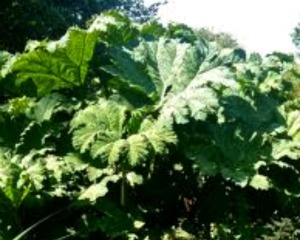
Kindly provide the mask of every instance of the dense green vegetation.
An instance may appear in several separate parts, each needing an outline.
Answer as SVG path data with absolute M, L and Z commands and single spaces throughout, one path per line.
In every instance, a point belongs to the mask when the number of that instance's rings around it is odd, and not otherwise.
M 57 239 L 206 239 L 227 240 L 236 239 L 297 239 L 299 235 L 300 186 L 299 182 L 300 128 L 299 82 L 300 68 L 294 61 L 293 57 L 282 53 L 275 53 L 263 58 L 257 55 L 248 56 L 243 49 L 223 49 L 217 44 L 205 40 L 193 30 L 181 25 L 163 27 L 156 22 L 141 24 L 133 23 L 125 16 L 115 12 L 106 12 L 95 18 L 87 30 L 72 26 L 63 37 L 56 41 L 30 41 L 23 53 L 14 55 L 4 51 L 0 55 L 0 239 L 52 240 Z

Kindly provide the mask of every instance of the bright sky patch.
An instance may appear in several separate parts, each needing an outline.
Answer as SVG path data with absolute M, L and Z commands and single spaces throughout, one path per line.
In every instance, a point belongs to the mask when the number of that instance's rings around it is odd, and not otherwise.
M 273 51 L 294 52 L 295 48 L 291 40 L 290 35 L 297 23 L 300 22 L 300 0 L 211 0 L 169 0 L 168 4 L 160 8 L 159 15 L 164 23 L 169 21 L 184 23 L 195 28 L 208 27 L 216 31 L 222 31 L 230 33 L 237 38 L 239 43 L 249 51 L 256 51 L 265 54 Z M 148 3 L 155 0 L 146 0 Z

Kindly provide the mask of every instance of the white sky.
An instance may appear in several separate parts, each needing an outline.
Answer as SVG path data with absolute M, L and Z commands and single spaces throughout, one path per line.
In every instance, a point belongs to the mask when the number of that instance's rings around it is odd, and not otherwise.
M 264 54 L 269 53 L 275 50 L 286 52 L 295 52 L 295 48 L 292 43 L 290 35 L 293 29 L 300 20 L 300 0 L 168 0 L 168 4 L 160 8 L 159 15 L 162 22 L 180 22 L 196 28 L 205 27 L 211 28 L 215 31 L 221 31 L 229 33 L 233 35 L 243 47 L 250 51 L 255 51 Z M 145 0 L 145 3 L 152 2 L 156 0 Z

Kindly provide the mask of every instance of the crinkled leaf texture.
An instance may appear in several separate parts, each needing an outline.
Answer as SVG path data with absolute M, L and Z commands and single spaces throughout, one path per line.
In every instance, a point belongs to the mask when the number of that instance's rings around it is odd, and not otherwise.
M 57 108 L 62 104 L 63 100 L 63 96 L 56 93 L 54 93 L 45 96 L 38 102 L 37 103 L 33 110 L 31 118 L 38 122 L 49 121 Z
M 137 107 L 149 104 L 155 105 L 157 109 L 160 109 L 161 117 L 168 125 L 174 122 L 179 123 L 187 123 L 191 117 L 197 120 L 204 120 L 208 114 L 215 111 L 218 106 L 218 100 L 219 92 L 227 91 L 231 92 L 238 91 L 238 84 L 234 81 L 227 65 L 234 62 L 236 58 L 232 57 L 235 53 L 234 51 L 218 53 L 215 49 L 211 48 L 206 44 L 202 42 L 198 42 L 194 44 L 179 42 L 181 40 L 160 38 L 158 41 L 148 42 L 142 41 L 138 46 L 131 48 L 113 48 L 110 55 L 112 59 L 112 65 L 104 66 L 102 69 L 115 77 L 111 81 L 112 86 L 118 86 L 119 94 L 123 96 L 132 106 Z
M 287 134 L 294 139 L 300 142 L 300 110 L 295 110 L 288 113 L 286 119 L 287 127 L 288 131 Z
M 294 110 L 288 113 L 282 113 L 280 105 L 284 99 L 282 94 L 277 93 L 278 89 L 283 91 L 284 79 L 281 77 L 276 80 L 278 85 L 262 89 L 264 83 L 268 82 L 271 74 L 281 70 L 283 65 L 278 68 L 272 64 L 269 70 L 267 65 L 260 66 L 260 64 L 248 63 L 234 65 L 236 83 L 238 91 L 231 91 L 223 90 L 223 94 L 219 95 L 218 102 L 220 106 L 218 114 L 201 124 L 197 128 L 195 123 L 192 124 L 191 129 L 197 129 L 189 134 L 185 144 L 187 156 L 195 161 L 202 172 L 209 175 L 221 174 L 224 178 L 232 181 L 239 185 L 244 186 L 249 185 L 255 188 L 266 190 L 272 186 L 271 181 L 268 176 L 260 175 L 256 163 L 261 162 L 265 168 L 275 164 L 280 167 L 286 167 L 289 165 L 281 160 L 286 157 L 296 160 L 299 159 L 299 142 L 297 143 L 299 125 L 298 118 L 298 110 Z
M 89 26 L 88 32 L 97 32 L 99 35 L 99 39 L 103 42 L 109 45 L 118 45 L 123 44 L 128 42 L 137 36 L 138 31 L 136 25 L 132 23 L 128 17 L 115 11 L 109 11 L 102 13 L 94 19 L 93 23 Z
M 88 107 L 78 113 L 71 122 L 71 129 L 73 132 L 73 144 L 76 149 L 83 153 L 89 150 L 93 158 L 98 158 L 111 164 L 113 164 L 123 159 L 126 159 L 130 165 L 136 165 L 147 159 L 150 156 L 154 154 L 164 154 L 167 150 L 167 146 L 170 144 L 175 144 L 177 141 L 176 135 L 173 131 L 158 124 L 146 124 L 147 128 L 142 122 L 138 125 L 142 127 L 136 132 L 131 132 L 127 130 L 126 125 L 130 122 L 131 114 L 128 108 L 111 101 L 100 100 L 98 104 L 88 106 Z
M 19 85 L 30 80 L 32 80 L 36 86 L 39 95 L 43 95 L 57 89 L 66 88 L 71 88 L 75 86 L 80 86 L 84 84 L 89 70 L 89 63 L 93 56 L 95 45 L 97 41 L 97 33 L 93 32 L 89 32 L 75 28 L 70 28 L 66 34 L 60 40 L 47 43 L 41 42 L 33 42 L 27 46 L 28 51 L 20 55 L 12 66 L 12 71 L 17 74 L 17 79 L 16 81 Z
M 157 41 L 149 42 L 141 42 L 139 46 L 133 48 L 113 49 L 111 55 L 113 64 L 102 68 L 114 76 L 113 84 L 120 83 L 120 91 L 124 86 L 124 91 L 118 92 L 132 105 L 141 104 L 141 100 L 135 92 L 151 97 L 152 103 L 159 112 L 159 121 L 168 126 L 175 124 L 190 124 L 192 119 L 201 122 L 207 120 L 208 115 L 215 116 L 217 123 L 211 125 L 211 131 L 204 145 L 198 139 L 190 140 L 196 145 L 193 151 L 187 149 L 188 155 L 204 155 L 205 159 L 201 157 L 201 165 L 206 167 L 209 172 L 220 173 L 227 179 L 231 179 L 241 185 L 247 184 L 255 173 L 254 165 L 258 160 L 269 159 L 271 155 L 270 145 L 264 138 L 273 131 L 280 122 L 277 111 L 277 102 L 267 95 L 261 94 L 254 94 L 249 97 L 243 81 L 239 81 L 228 66 L 232 65 L 243 60 L 239 51 L 225 50 L 219 53 L 207 45 L 199 43 L 195 44 L 185 43 L 175 40 L 161 38 Z M 132 89 L 128 93 L 125 89 Z M 260 91 L 257 87 L 254 91 Z
M 14 61 L 15 60 L 15 56 L 5 51 L 0 51 L 0 79 L 6 76 L 6 75 L 9 71 L 11 67 L 11 65 Z

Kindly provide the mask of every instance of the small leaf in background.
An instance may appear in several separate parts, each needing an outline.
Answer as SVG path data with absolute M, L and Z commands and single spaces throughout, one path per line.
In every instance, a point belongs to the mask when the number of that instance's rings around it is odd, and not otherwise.
M 55 110 L 58 106 L 62 104 L 63 98 L 61 95 L 57 94 L 53 93 L 55 94 L 50 94 L 44 97 L 38 102 L 36 104 L 33 110 L 32 117 L 39 123 L 43 122 L 44 121 L 49 121 L 51 118 Z
M 256 174 L 251 180 L 249 184 L 254 188 L 258 190 L 268 190 L 270 187 L 270 183 L 267 177 L 262 175 Z
M 89 187 L 85 190 L 83 192 L 79 197 L 78 199 L 80 200 L 84 200 L 86 199 L 92 202 L 95 202 L 97 199 L 102 197 L 106 195 L 108 192 L 109 191 L 107 185 L 110 182 L 116 183 L 120 178 L 118 175 L 114 175 L 110 176 L 107 176 L 103 178 L 100 182 L 101 183 L 94 184 Z
M 65 157 L 64 155 L 64 160 L 67 165 L 74 171 L 81 171 L 87 168 L 88 166 L 88 164 L 83 161 L 80 156 L 76 153 L 67 153 Z
M 135 221 L 134 222 L 134 226 L 137 230 L 138 229 L 142 228 L 145 224 L 145 222 L 137 220 Z
M 33 99 L 24 96 L 20 98 L 15 98 L 10 100 L 8 104 L 8 112 L 14 117 L 18 117 L 19 115 L 28 113 L 31 108 L 35 105 Z
M 143 182 L 143 176 L 141 175 L 139 175 L 134 172 L 130 172 L 126 174 L 126 178 L 132 188 L 133 187 L 136 185 L 141 185 Z
M 79 196 L 79 200 L 83 200 L 87 199 L 92 202 L 95 202 L 99 197 L 103 197 L 104 196 L 108 193 L 108 189 L 104 184 L 100 183 L 96 184 L 94 184 L 89 187 Z

